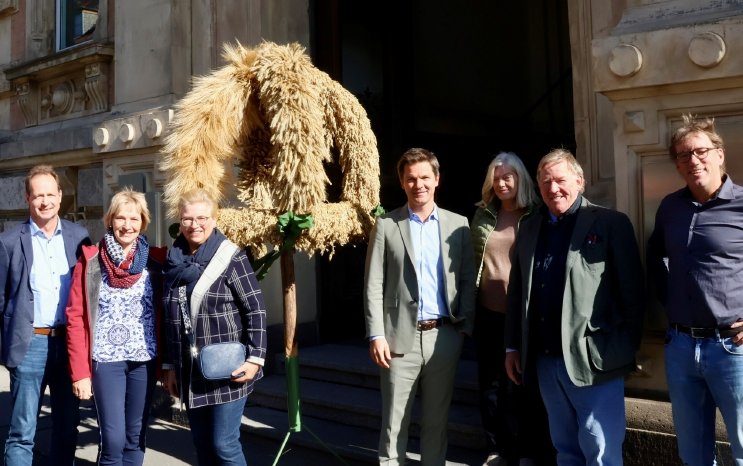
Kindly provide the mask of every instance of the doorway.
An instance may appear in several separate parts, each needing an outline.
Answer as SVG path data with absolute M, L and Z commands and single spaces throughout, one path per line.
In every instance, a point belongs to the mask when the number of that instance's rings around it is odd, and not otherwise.
M 447 0 L 365 1 L 316 0 L 310 3 L 312 28 L 312 54 L 314 63 L 352 92 L 366 109 L 378 141 L 381 173 L 381 204 L 389 211 L 405 203 L 405 197 L 394 170 L 398 157 L 409 147 L 423 147 L 436 153 L 441 164 L 441 181 L 437 193 L 437 205 L 471 218 L 480 195 L 484 173 L 493 156 L 502 151 L 512 151 L 521 157 L 533 175 L 538 160 L 552 148 L 563 147 L 575 151 L 571 65 L 567 1 L 527 0 L 520 2 L 495 2 L 484 0 L 453 2 Z M 362 339 L 364 335 L 363 296 L 363 270 L 366 245 L 352 245 L 337 249 L 333 260 L 323 257 L 318 260 L 320 337 L 324 342 Z

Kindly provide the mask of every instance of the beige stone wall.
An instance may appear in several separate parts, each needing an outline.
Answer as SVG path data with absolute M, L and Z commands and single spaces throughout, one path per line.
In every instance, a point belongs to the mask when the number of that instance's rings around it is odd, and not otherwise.
M 104 48 L 83 47 L 61 53 L 54 51 L 55 0 L 26 0 L 19 10 L 19 0 L 0 0 L 0 65 L 7 73 L 0 73 L 0 139 L 0 153 L 0 229 L 4 222 L 10 225 L 25 216 L 26 205 L 18 187 L 26 170 L 36 163 L 50 163 L 66 170 L 73 178 L 65 188 L 66 204 L 64 214 L 86 225 L 95 240 L 103 234 L 100 218 L 111 196 L 119 187 L 119 176 L 143 175 L 155 200 L 162 190 L 164 175 L 158 169 L 159 153 L 173 116 L 173 104 L 189 90 L 192 76 L 205 74 L 222 64 L 221 53 L 223 43 L 239 41 L 245 45 L 257 44 L 263 39 L 280 42 L 297 41 L 309 47 L 308 1 L 282 0 L 200 0 L 189 2 L 174 0 L 100 0 L 100 19 L 93 40 Z M 316 282 L 314 261 L 303 256 L 296 259 L 300 322 L 315 320 L 316 315 Z M 264 282 L 269 308 L 269 324 L 281 323 L 281 286 L 277 267 Z M 158 204 L 150 240 L 169 242 L 166 230 L 169 223 Z M 11 37 L 11 18 L 22 23 L 22 37 Z M 11 43 L 23 48 L 20 60 L 12 63 Z M 24 127 L 14 129 L 10 111 L 14 108 Z
M 0 0 L 0 63 L 4 64 L 10 62 L 11 58 L 11 23 L 10 16 L 17 7 L 13 2 L 6 0 Z M 4 76 L 5 75 L 0 73 L 0 135 L 2 135 L 4 130 L 8 131 L 10 127 L 10 84 Z
M 575 100 L 577 154 L 589 173 L 587 195 L 628 214 L 634 225 L 642 250 L 653 227 L 655 211 L 662 197 L 684 185 L 668 157 L 669 135 L 678 124 L 682 113 L 715 116 L 729 155 L 743 151 L 743 62 L 743 7 L 707 0 L 625 1 L 569 0 Z M 628 386 L 641 391 L 665 392 L 665 378 L 662 354 L 665 317 L 650 291 L 645 339 L 637 359 L 641 371 L 628 382 Z M 728 155 L 728 170 L 735 181 L 743 180 L 743 163 Z

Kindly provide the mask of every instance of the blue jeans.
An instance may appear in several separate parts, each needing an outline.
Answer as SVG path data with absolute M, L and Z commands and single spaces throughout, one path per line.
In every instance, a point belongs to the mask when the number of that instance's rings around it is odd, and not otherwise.
M 244 397 L 238 400 L 221 404 L 187 409 L 190 427 L 196 449 L 199 466 L 234 465 L 246 466 L 246 462 L 240 441 L 240 432 L 241 420 L 248 397 Z
M 68 466 L 74 464 L 79 418 L 79 400 L 73 395 L 68 366 L 66 339 L 64 335 L 52 337 L 33 334 L 29 347 L 20 365 L 14 368 L 10 368 L 11 414 L 8 436 L 5 446 L 4 458 L 6 466 L 32 466 L 33 450 L 37 421 L 46 387 L 50 388 L 52 420 L 51 453 L 49 457 L 50 464 Z
M 155 382 L 154 373 L 154 360 L 143 362 L 122 361 L 105 363 L 94 362 L 92 381 L 101 440 L 98 460 L 100 465 L 143 465 L 145 449 L 145 438 L 152 391 Z
M 593 386 L 577 387 L 569 378 L 563 358 L 540 356 L 537 361 L 537 375 L 542 396 L 547 410 L 552 440 L 557 452 L 557 462 L 559 466 L 619 466 L 623 464 L 622 448 L 626 426 L 624 403 L 624 378 L 619 378 Z
M 730 338 L 711 338 L 697 339 L 671 328 L 667 333 L 665 352 L 666 372 L 675 429 L 677 435 L 679 454 L 684 464 L 695 466 L 715 465 L 715 407 L 719 408 L 725 422 L 736 466 L 743 466 L 743 347 L 735 345 Z

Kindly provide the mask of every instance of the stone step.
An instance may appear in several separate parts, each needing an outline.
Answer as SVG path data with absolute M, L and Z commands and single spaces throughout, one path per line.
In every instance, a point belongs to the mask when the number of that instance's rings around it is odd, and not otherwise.
M 381 420 L 381 400 L 379 390 L 302 378 L 300 381 L 301 407 L 303 415 L 367 429 L 378 431 Z M 449 444 L 463 447 L 477 449 L 484 447 L 484 439 L 480 424 L 479 410 L 475 406 L 453 403 L 450 408 L 449 417 Z M 286 381 L 282 375 L 266 376 L 259 382 L 250 398 L 252 403 L 265 407 L 278 410 L 286 411 Z M 417 400 L 413 410 L 410 431 L 411 436 L 418 436 L 421 416 L 420 405 Z
M 284 455 L 302 455 L 302 449 L 314 449 L 320 451 L 328 451 L 328 448 L 340 456 L 350 466 L 363 466 L 377 464 L 378 431 L 361 427 L 357 427 L 304 415 L 302 417 L 302 430 L 289 435 Z M 241 428 L 245 436 L 259 436 L 280 441 L 284 439 L 288 431 L 288 421 L 286 411 L 272 409 L 251 404 L 246 409 Z M 456 466 L 479 465 L 483 460 L 482 451 L 449 445 L 446 466 Z M 411 438 L 408 447 L 408 464 L 419 464 L 420 459 L 418 439 Z
M 379 390 L 379 368 L 372 363 L 366 346 L 334 344 L 327 344 L 311 347 L 301 348 L 299 352 L 300 378 L 318 380 L 346 385 L 375 389 Z M 453 403 L 463 403 L 471 405 L 478 405 L 477 365 L 475 361 L 462 359 L 459 363 L 455 384 Z M 278 373 L 284 373 L 284 355 L 280 353 L 277 357 Z

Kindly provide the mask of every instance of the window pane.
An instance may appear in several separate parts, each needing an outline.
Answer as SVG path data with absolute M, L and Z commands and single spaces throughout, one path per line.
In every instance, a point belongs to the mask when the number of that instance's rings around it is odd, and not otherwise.
M 99 4 L 99 0 L 58 0 L 59 50 L 87 41 L 92 37 L 98 17 Z

